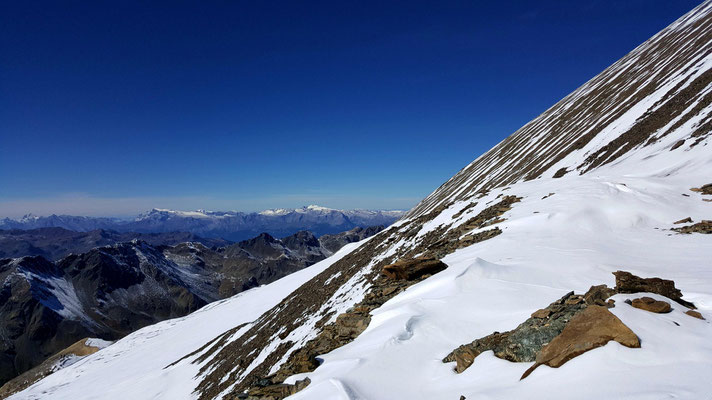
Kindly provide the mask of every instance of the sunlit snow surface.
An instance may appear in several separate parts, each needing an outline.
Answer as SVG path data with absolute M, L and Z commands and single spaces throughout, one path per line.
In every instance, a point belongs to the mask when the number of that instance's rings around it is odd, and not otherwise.
M 376 311 L 370 326 L 355 341 L 324 356 L 325 363 L 308 375 L 313 383 L 294 398 L 412 399 L 457 398 L 464 394 L 468 399 L 561 398 L 624 398 L 641 399 L 679 398 L 698 399 L 709 392 L 712 358 L 712 240 L 707 234 L 682 235 L 671 232 L 672 222 L 690 216 L 696 221 L 712 217 L 712 203 L 702 201 L 703 196 L 688 190 L 693 183 L 709 180 L 704 172 L 712 170 L 706 148 L 698 148 L 675 174 L 659 178 L 655 168 L 647 168 L 655 176 L 585 175 L 520 183 L 503 192 L 525 197 L 505 215 L 507 220 L 499 225 L 504 234 L 444 257 L 450 268 L 408 289 Z M 228 329 L 256 318 L 290 292 L 355 247 L 351 244 L 332 258 L 276 282 L 208 306 L 184 318 L 163 322 L 139 331 L 76 364 L 49 377 L 14 398 L 93 399 L 120 399 L 191 398 L 198 366 L 185 362 L 162 369 Z M 457 374 L 440 360 L 454 348 L 495 331 L 511 330 L 535 311 L 571 290 L 583 292 L 595 284 L 615 285 L 612 271 L 623 269 L 641 276 L 659 276 L 674 280 L 689 301 L 694 302 L 708 321 L 702 321 L 683 314 L 684 308 L 673 302 L 673 313 L 660 315 L 634 309 L 622 301 L 630 296 L 618 295 L 612 311 L 641 338 L 642 349 L 629 349 L 613 343 L 580 356 L 558 369 L 541 367 L 523 382 L 518 379 L 531 364 L 506 362 L 486 352 L 465 373 Z M 494 190 L 465 215 L 475 215 L 502 192 Z M 433 222 L 434 227 L 467 204 L 458 203 Z M 613 173 L 615 165 L 600 170 Z

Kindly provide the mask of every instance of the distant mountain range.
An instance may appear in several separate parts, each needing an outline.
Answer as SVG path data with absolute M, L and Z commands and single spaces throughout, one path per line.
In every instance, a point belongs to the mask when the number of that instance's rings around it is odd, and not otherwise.
M 273 281 L 323 260 L 348 243 L 356 242 L 380 232 L 384 226 L 374 226 L 318 237 L 305 230 L 279 240 L 265 233 L 248 240 L 222 247 L 207 247 L 199 242 L 191 241 L 172 246 L 155 244 L 161 240 L 171 241 L 189 237 L 182 233 L 145 235 L 140 237 L 154 240 L 154 244 L 138 239 L 94 248 L 79 254 L 71 254 L 53 263 L 41 256 L 0 259 L 0 352 L 0 384 L 39 364 L 49 356 L 85 337 L 115 340 L 142 327 L 167 319 L 183 316 L 209 303 Z M 34 241 L 34 250 L 52 254 L 66 253 L 68 249 L 123 238 L 122 234 L 98 230 L 83 234 L 58 228 L 43 228 L 32 231 L 8 231 L 12 233 L 24 233 L 25 240 Z M 52 237 L 64 238 L 52 241 Z
M 133 219 L 125 220 L 113 218 L 59 215 L 37 216 L 29 214 L 18 220 L 7 218 L 0 220 L 0 229 L 33 229 L 55 227 L 81 232 L 100 230 L 109 230 L 120 232 L 153 233 L 186 232 L 206 238 L 220 238 L 232 241 L 245 240 L 264 232 L 276 237 L 288 236 L 302 230 L 307 230 L 318 236 L 346 231 L 358 227 L 381 225 L 387 226 L 404 215 L 405 211 L 359 210 L 339 210 L 313 205 L 295 209 L 273 209 L 255 213 L 247 213 L 234 211 L 222 212 L 200 210 L 194 211 L 181 211 L 162 209 L 154 209 Z
M 133 232 L 119 232 L 111 230 L 98 229 L 84 232 L 78 232 L 59 227 L 48 227 L 26 230 L 18 229 L 0 230 L 0 258 L 14 258 L 28 256 L 41 256 L 51 261 L 59 260 L 73 253 L 77 254 L 86 252 L 97 247 L 132 241 L 134 239 L 143 241 L 153 246 L 171 246 L 186 242 L 196 242 L 211 248 L 228 246 L 234 242 L 221 239 L 214 239 L 204 238 L 188 232 L 141 233 Z

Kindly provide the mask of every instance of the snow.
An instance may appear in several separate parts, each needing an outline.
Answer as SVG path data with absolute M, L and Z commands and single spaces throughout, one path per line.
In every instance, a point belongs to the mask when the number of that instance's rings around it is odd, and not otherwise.
M 51 375 L 22 392 L 12 395 L 11 399 L 126 399 L 189 399 L 197 381 L 193 379 L 200 367 L 185 361 L 164 369 L 168 365 L 180 359 L 226 331 L 240 324 L 252 321 L 282 300 L 285 296 L 360 245 L 363 241 L 347 245 L 333 256 L 275 282 L 239 294 L 229 299 L 212 303 L 185 317 L 161 322 L 135 332 L 94 354 Z
M 87 346 L 94 347 L 101 349 L 105 348 L 112 344 L 114 342 L 96 338 L 87 338 L 85 342 L 86 347 Z
M 315 372 L 291 377 L 290 382 L 308 376 L 313 383 L 293 399 L 341 398 L 358 399 L 407 398 L 411 399 L 456 398 L 463 394 L 468 399 L 632 398 L 637 399 L 681 398 L 698 399 L 708 392 L 708 377 L 712 375 L 712 324 L 712 272 L 708 264 L 712 251 L 709 235 L 671 235 L 671 222 L 689 215 L 696 221 L 710 215 L 711 206 L 696 197 L 683 197 L 680 193 L 691 193 L 687 184 L 671 185 L 668 179 L 618 178 L 614 180 L 582 176 L 574 179 L 516 184 L 508 192 L 526 197 L 509 212 L 507 221 L 500 225 L 505 233 L 490 240 L 455 252 L 443 259 L 450 268 L 414 286 L 373 312 L 372 324 L 353 342 L 322 357 L 325 361 Z M 642 349 L 629 349 L 613 343 L 578 357 L 558 369 L 541 367 L 523 382 L 518 379 L 531 363 L 513 363 L 495 358 L 490 351 L 478 357 L 472 367 L 461 374 L 453 373 L 452 366 L 439 361 L 457 346 L 494 332 L 513 329 L 535 310 L 544 307 L 572 289 L 580 293 L 597 284 L 615 285 L 612 272 L 621 269 L 643 276 L 659 276 L 674 280 L 687 299 L 696 303 L 708 321 L 702 321 L 683 314 L 686 309 L 673 302 L 673 312 L 662 316 L 633 308 L 622 301 L 642 295 L 615 295 L 616 307 L 611 310 L 641 338 Z M 476 213 L 500 193 L 493 192 L 471 211 Z M 541 200 L 550 191 L 556 195 Z
M 457 226 L 508 194 L 522 197 L 497 225 L 503 233 L 491 239 L 456 251 L 442 258 L 449 268 L 407 289 L 376 310 L 367 329 L 351 343 L 319 357 L 324 362 L 313 372 L 289 377 L 288 383 L 308 376 L 312 383 L 292 399 L 459 399 L 571 399 L 625 398 L 642 400 L 667 398 L 696 399 L 709 397 L 709 378 L 712 374 L 712 235 L 673 233 L 673 222 L 690 216 L 695 222 L 712 218 L 712 203 L 688 189 L 709 183 L 712 160 L 709 138 L 695 146 L 669 151 L 675 142 L 688 136 L 712 110 L 706 107 L 656 143 L 637 148 L 580 176 L 577 170 L 558 179 L 550 178 L 560 167 L 581 165 L 588 156 L 623 133 L 644 114 L 657 107 L 668 92 L 711 67 L 710 43 L 702 43 L 689 63 L 663 77 L 656 63 L 639 64 L 644 44 L 513 135 L 513 140 L 523 143 L 500 161 L 494 151 L 484 154 L 426 199 L 414 217 L 455 201 L 424 225 L 414 238 L 391 243 L 371 264 L 408 246 L 439 226 Z M 231 328 L 254 319 L 275 305 L 292 291 L 359 245 L 352 243 L 328 259 L 278 281 L 207 306 L 192 315 L 147 327 L 32 386 L 12 399 L 118 399 L 193 398 L 199 366 L 185 360 L 164 368 Z M 641 338 L 641 349 L 630 349 L 613 342 L 575 358 L 556 370 L 542 365 L 525 380 L 518 380 L 531 363 L 510 363 L 486 351 L 461 375 L 441 360 L 455 348 L 496 331 L 512 330 L 532 313 L 572 290 L 583 294 L 591 285 L 606 284 L 613 287 L 615 270 L 626 270 L 643 277 L 657 276 L 675 281 L 687 300 L 696 303 L 706 322 L 683 314 L 685 308 L 673 302 L 673 312 L 663 315 L 632 308 L 623 300 L 644 295 L 615 295 L 616 307 L 610 310 Z M 510 174 L 513 167 L 534 154 L 546 154 L 558 144 L 573 140 L 601 122 L 601 128 L 593 140 L 548 169 L 539 180 L 520 181 L 476 198 L 472 197 L 488 180 Z M 612 78 L 630 76 L 629 82 L 619 82 L 621 94 L 630 88 L 641 90 L 646 80 L 658 83 L 638 104 L 627 104 L 624 97 L 605 105 L 604 112 L 592 115 L 584 109 L 574 116 L 573 131 L 547 139 L 559 113 L 581 107 L 581 100 Z M 342 312 L 364 297 L 366 268 L 355 275 L 323 304 L 321 311 Z M 316 335 L 315 316 L 308 316 L 283 340 L 276 335 L 253 364 L 269 356 L 269 350 L 288 340 L 294 343 L 292 350 Z M 710 1 L 647 42 L 647 46 L 665 39 L 665 32 L 684 29 L 712 7 Z M 262 215 L 276 215 L 301 210 L 329 211 L 325 207 L 311 206 L 305 208 L 268 210 Z M 403 219 L 388 229 L 395 231 L 406 225 Z M 477 205 L 452 218 L 476 200 Z M 671 128 L 669 124 L 654 134 L 659 135 Z M 646 73 L 630 74 L 643 66 Z
M 708 391 L 707 377 L 712 375 L 712 272 L 708 261 L 712 256 L 712 246 L 709 235 L 682 235 L 671 232 L 672 222 L 688 216 L 697 221 L 711 216 L 712 205 L 688 189 L 708 181 L 701 156 L 709 152 L 693 150 L 680 166 L 670 166 L 668 157 L 634 161 L 649 173 L 623 174 L 622 163 L 600 169 L 602 174 L 538 180 L 514 184 L 507 190 L 494 190 L 457 220 L 463 221 L 494 202 L 501 193 L 524 197 L 505 214 L 506 220 L 498 225 L 505 233 L 492 239 L 455 252 L 442 259 L 450 268 L 406 290 L 373 312 L 372 324 L 353 342 L 322 357 L 325 363 L 312 373 L 291 377 L 290 382 L 308 376 L 313 382 L 294 399 L 320 399 L 457 398 L 464 394 L 468 399 L 554 398 L 609 398 L 656 399 L 666 397 L 695 400 Z M 291 291 L 357 246 L 350 245 L 335 256 L 277 282 L 210 305 L 189 316 L 144 328 L 90 357 L 43 380 L 14 399 L 38 399 L 49 393 L 56 399 L 191 398 L 198 366 L 185 362 L 162 369 L 233 326 L 255 319 Z M 660 315 L 632 308 L 622 301 L 634 295 L 617 295 L 613 312 L 641 338 L 642 349 L 627 349 L 614 342 L 578 357 L 558 369 L 540 367 L 528 379 L 518 381 L 530 363 L 517 364 L 497 359 L 489 352 L 478 357 L 473 366 L 460 375 L 439 360 L 458 346 L 496 331 L 511 330 L 537 309 L 545 306 L 572 289 L 580 293 L 597 284 L 615 285 L 612 272 L 621 269 L 643 276 L 658 276 L 674 280 L 687 299 L 695 303 L 708 321 L 702 321 L 683 314 L 684 308 L 673 302 L 673 313 Z M 357 276 L 337 295 L 355 297 L 340 306 L 347 306 L 362 296 Z M 458 202 L 423 229 L 433 229 L 469 203 Z M 313 332 L 292 332 L 288 340 L 312 337 Z M 663 167 L 674 168 L 675 173 L 658 175 Z

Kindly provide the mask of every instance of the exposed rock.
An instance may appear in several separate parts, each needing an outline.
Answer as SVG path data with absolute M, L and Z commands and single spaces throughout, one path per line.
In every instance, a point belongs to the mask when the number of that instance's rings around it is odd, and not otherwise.
M 676 149 L 683 145 L 685 142 L 685 140 L 679 140 L 671 147 L 671 151 Z
M 617 271 L 613 273 L 616 278 L 616 286 L 615 288 L 618 293 L 635 293 L 646 292 L 658 294 L 669 298 L 689 308 L 696 308 L 693 304 L 682 299 L 682 294 L 680 290 L 675 287 L 674 281 L 662 279 L 657 277 L 649 278 L 641 278 L 625 271 Z
M 532 319 L 533 318 L 548 318 L 551 313 L 551 310 L 547 309 L 540 309 L 531 314 Z
M 688 217 L 674 222 L 673 224 L 691 223 L 694 221 L 690 218 L 692 217 Z
M 672 228 L 672 230 L 681 233 L 688 234 L 693 233 L 712 234 L 712 220 L 702 220 L 701 222 L 691 225 L 685 226 L 678 228 Z
M 691 191 L 700 193 L 704 195 L 712 195 L 712 183 L 708 184 L 706 184 L 698 188 L 692 188 L 690 189 Z
M 514 203 L 521 201 L 521 197 L 509 195 L 503 197 L 500 201 L 484 209 L 475 216 L 454 228 L 448 225 L 433 230 L 424 235 L 420 245 L 413 251 L 417 253 L 422 253 L 438 259 L 458 249 L 470 246 L 479 242 L 490 239 L 502 233 L 501 229 L 497 227 L 489 230 L 482 231 L 475 233 L 470 233 L 471 231 L 483 228 L 504 221 L 501 217 L 505 212 L 509 211 Z
M 406 260 L 400 260 L 393 264 L 385 266 L 382 271 L 383 274 L 386 278 L 394 280 L 411 280 L 416 279 L 426 274 L 433 274 L 441 271 L 447 268 L 447 265 L 442 262 L 431 257 L 423 257 L 419 258 Z
M 483 352 L 493 350 L 495 355 L 500 358 L 516 362 L 530 362 L 536 360 L 536 355 L 541 349 L 545 345 L 562 332 L 567 322 L 577 313 L 587 307 L 582 296 L 570 292 L 544 309 L 536 311 L 532 316 L 512 331 L 501 333 L 497 332 L 457 348 L 446 357 L 443 362 L 456 362 L 455 372 L 460 373 L 469 367 L 477 356 Z
M 684 313 L 695 318 L 702 319 L 700 320 L 705 320 L 705 319 L 700 312 L 693 310 L 689 310 Z
M 559 178 L 564 176 L 565 174 L 569 172 L 566 167 L 564 167 L 560 169 L 553 175 L 553 178 Z
M 643 297 L 641 298 L 637 298 L 632 300 L 631 305 L 636 308 L 656 313 L 669 313 L 672 309 L 670 303 L 663 301 L 659 301 L 654 299 L 650 297 Z
M 611 306 L 609 308 L 613 306 L 612 299 L 610 305 L 606 300 L 617 292 L 613 289 L 609 288 L 605 285 L 590 286 L 592 287 L 584 294 L 584 299 L 587 305 Z
M 270 384 L 263 386 L 256 386 L 248 392 L 247 396 L 243 396 L 244 399 L 251 400 L 280 400 L 296 393 L 307 387 L 311 382 L 309 378 L 305 378 L 305 379 L 295 382 L 295 384 Z
M 536 363 L 523 374 L 521 379 L 525 378 L 540 365 L 546 365 L 557 368 L 573 358 L 587 351 L 604 345 L 613 340 L 629 348 L 640 348 L 640 342 L 637 336 L 613 314 L 604 307 L 594 305 L 588 307 L 573 317 L 560 334 L 542 348 L 536 358 Z

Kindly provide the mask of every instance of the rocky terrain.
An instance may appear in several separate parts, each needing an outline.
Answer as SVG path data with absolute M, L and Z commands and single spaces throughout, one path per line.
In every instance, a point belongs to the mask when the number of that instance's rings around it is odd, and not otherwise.
M 266 234 L 225 247 L 210 248 L 196 241 L 170 246 L 155 246 L 139 240 L 94 248 L 84 253 L 70 255 L 55 262 L 36 256 L 0 260 L 0 279 L 4 282 L 0 294 L 0 350 L 0 383 L 35 366 L 51 355 L 83 337 L 98 337 L 112 341 L 138 329 L 156 322 L 185 315 L 209 303 L 273 281 L 323 260 L 344 245 L 370 237 L 384 228 L 383 227 L 358 228 L 338 234 L 316 237 L 306 230 L 278 240 Z
M 49 376 L 12 398 L 22 399 L 157 398 L 248 399 L 490 399 L 699 399 L 709 395 L 708 377 L 712 375 L 712 323 L 712 270 L 708 268 L 712 247 L 705 227 L 677 233 L 675 220 L 709 221 L 712 211 L 707 192 L 712 156 L 709 145 L 712 123 L 712 3 L 708 0 L 644 43 L 461 170 L 391 226 L 367 240 L 345 246 L 329 258 L 268 284 L 207 306 L 187 316 L 143 328 L 74 365 Z
M 0 258 L 14 258 L 26 256 L 41 256 L 52 261 L 60 259 L 72 253 L 79 254 L 90 250 L 96 247 L 111 245 L 136 239 L 150 244 L 154 246 L 170 246 L 186 242 L 197 242 L 209 247 L 223 247 L 233 243 L 222 239 L 208 239 L 186 232 L 147 233 L 121 232 L 100 229 L 83 232 L 73 231 L 57 227 L 24 230 L 20 229 L 6 230 L 0 230 Z
M 155 233 L 188 232 L 203 238 L 222 239 L 237 241 L 248 239 L 262 233 L 267 233 L 276 237 L 288 236 L 303 230 L 308 230 L 318 236 L 337 233 L 360 227 L 383 225 L 388 226 L 403 215 L 404 211 L 339 210 L 312 205 L 295 209 L 281 209 L 267 210 L 257 213 L 247 213 L 234 211 L 222 212 L 200 210 L 196 211 L 181 211 L 161 209 L 155 209 L 131 219 L 99 218 L 62 215 L 40 216 L 28 215 L 18 220 L 6 218 L 0 220 L 0 228 L 5 230 L 20 229 L 24 230 L 53 227 L 57 227 L 79 232 L 86 232 L 98 230 L 110 230 L 125 233 Z

